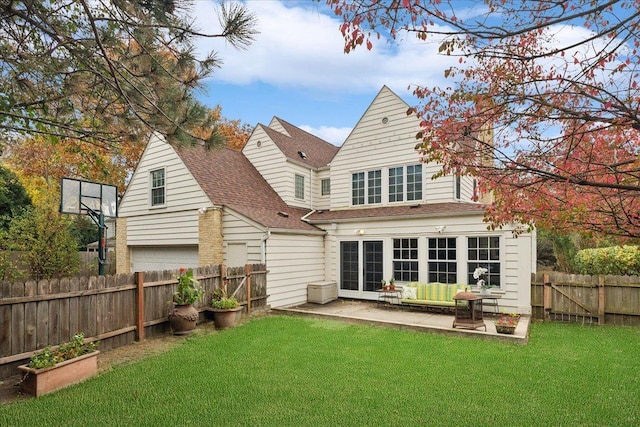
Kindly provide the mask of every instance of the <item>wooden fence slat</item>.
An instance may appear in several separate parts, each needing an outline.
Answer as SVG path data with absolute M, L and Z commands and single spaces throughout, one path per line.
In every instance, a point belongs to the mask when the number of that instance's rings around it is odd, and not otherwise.
M 107 349 L 130 343 L 136 338 L 143 339 L 149 331 L 164 332 L 168 330 L 167 309 L 177 282 L 177 271 L 146 272 L 138 287 L 135 274 L 95 277 L 77 277 L 43 281 L 29 281 L 8 285 L 0 284 L 0 378 L 14 373 L 9 369 L 13 363 L 21 362 L 49 345 L 54 346 L 71 339 L 73 334 L 83 331 L 88 340 L 102 340 L 101 349 Z M 204 311 L 214 290 L 227 285 L 230 291 L 238 288 L 249 272 L 246 292 L 238 293 L 243 305 L 254 307 L 266 305 L 266 266 L 260 265 L 229 268 L 222 265 L 207 266 L 197 269 L 197 276 L 208 295 L 195 305 L 200 311 Z

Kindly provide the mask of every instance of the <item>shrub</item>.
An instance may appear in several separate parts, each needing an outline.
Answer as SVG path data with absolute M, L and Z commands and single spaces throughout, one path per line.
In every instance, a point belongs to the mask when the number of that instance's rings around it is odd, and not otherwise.
M 575 259 L 575 264 L 577 269 L 580 274 L 600 275 L 640 275 L 640 246 L 625 245 L 623 246 L 615 246 L 603 248 L 589 249 L 582 250 L 577 253 Z

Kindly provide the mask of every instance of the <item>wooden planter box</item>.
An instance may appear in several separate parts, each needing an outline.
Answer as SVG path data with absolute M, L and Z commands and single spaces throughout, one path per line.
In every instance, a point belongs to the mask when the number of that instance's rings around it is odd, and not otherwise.
M 22 389 L 26 392 L 37 397 L 83 381 L 97 374 L 97 357 L 100 351 L 95 351 L 76 358 L 65 361 L 48 368 L 36 369 L 31 368 L 26 365 L 18 366 L 18 369 L 26 373 L 26 377 L 22 383 Z
M 496 330 L 498 333 L 507 334 L 514 334 L 516 327 L 515 325 L 496 325 Z

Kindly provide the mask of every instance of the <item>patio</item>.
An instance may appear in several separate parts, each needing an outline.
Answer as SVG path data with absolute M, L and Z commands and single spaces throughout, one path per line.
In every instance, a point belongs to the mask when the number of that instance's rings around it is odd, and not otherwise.
M 484 313 L 483 319 L 486 326 L 486 333 L 483 328 L 473 329 L 452 328 L 454 314 L 440 313 L 408 308 L 393 304 L 382 304 L 370 301 L 340 299 L 324 304 L 307 303 L 302 305 L 288 308 L 275 308 L 271 310 L 275 313 L 323 318 L 332 318 L 337 320 L 417 331 L 471 337 L 483 339 L 493 339 L 516 344 L 527 344 L 530 320 L 530 316 L 522 316 L 513 335 L 500 334 L 496 332 L 495 323 L 497 315 L 489 313 Z

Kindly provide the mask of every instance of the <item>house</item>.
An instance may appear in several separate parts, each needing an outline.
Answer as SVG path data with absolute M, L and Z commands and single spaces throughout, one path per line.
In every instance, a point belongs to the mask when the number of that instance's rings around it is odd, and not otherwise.
M 409 106 L 387 87 L 383 87 L 339 149 L 275 116 L 268 126 L 258 124 L 241 152 L 228 149 L 173 148 L 156 135 L 150 140 L 121 202 L 117 228 L 117 272 L 169 269 L 219 263 L 231 266 L 262 262 L 268 264 L 268 303 L 273 307 L 291 306 L 307 302 L 307 284 L 335 281 L 340 297 L 377 300 L 380 280 L 394 278 L 397 283 L 416 281 L 475 284 L 472 271 L 479 265 L 489 268 L 489 281 L 504 294 L 500 304 L 504 310 L 530 313 L 530 277 L 535 268 L 535 232 L 515 236 L 511 229 L 489 231 L 483 221 L 484 205 L 473 201 L 475 188 L 472 176 L 448 176 L 432 179 L 439 165 L 420 163 L 415 148 L 420 119 L 406 113 Z

